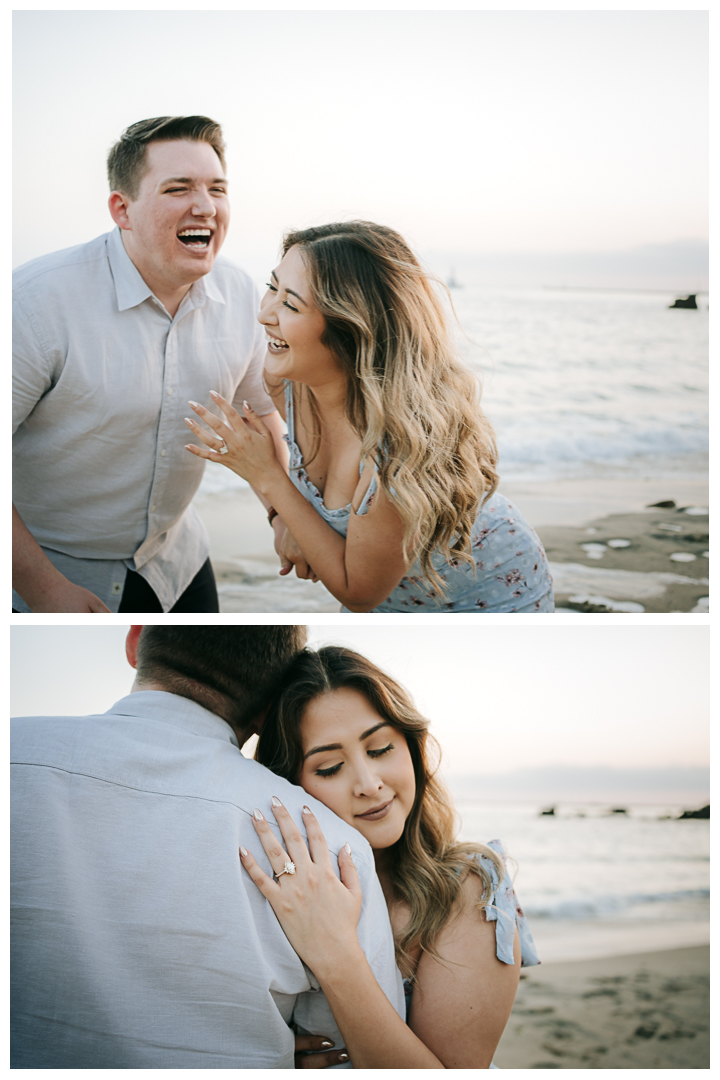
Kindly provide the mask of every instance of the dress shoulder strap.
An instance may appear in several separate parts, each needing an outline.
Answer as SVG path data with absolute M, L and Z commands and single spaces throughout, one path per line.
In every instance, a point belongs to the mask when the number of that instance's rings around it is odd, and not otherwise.
M 293 384 L 291 380 L 284 380 L 284 392 L 286 412 L 286 423 L 289 441 L 294 441 L 294 412 L 293 389 Z

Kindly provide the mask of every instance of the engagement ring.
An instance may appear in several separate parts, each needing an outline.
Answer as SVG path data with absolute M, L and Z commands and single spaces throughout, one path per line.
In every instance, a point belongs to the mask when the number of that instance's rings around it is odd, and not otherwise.
M 217 453 L 221 455 L 229 453 L 228 452 L 228 448 L 225 442 L 223 440 L 221 446 L 217 451 Z
M 287 861 L 284 865 L 284 869 L 279 873 L 275 875 L 277 879 L 284 874 L 294 875 L 296 871 L 295 864 L 291 861 Z

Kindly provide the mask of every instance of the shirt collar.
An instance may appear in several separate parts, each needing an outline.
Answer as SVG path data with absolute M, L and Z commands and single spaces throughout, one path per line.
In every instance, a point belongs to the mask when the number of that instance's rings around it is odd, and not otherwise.
M 139 305 L 149 298 L 154 298 L 154 294 L 133 263 L 124 247 L 121 229 L 117 227 L 108 234 L 107 247 L 109 262 L 116 290 L 116 295 L 119 311 L 123 311 Z M 192 295 L 192 307 L 201 306 L 206 298 L 224 304 L 225 300 L 216 282 L 211 279 L 212 271 L 192 285 L 188 293 Z
M 167 723 L 180 727 L 198 736 L 214 738 L 231 743 L 240 749 L 237 737 L 228 723 L 220 717 L 191 700 L 182 696 L 162 691 L 139 691 L 126 696 L 115 704 L 105 715 L 117 715 L 134 716 L 149 720 Z
M 108 234 L 107 245 L 108 257 L 115 286 L 119 312 L 123 311 L 138 305 L 148 298 L 153 297 L 152 291 L 145 282 L 124 248 L 120 227 L 117 227 Z

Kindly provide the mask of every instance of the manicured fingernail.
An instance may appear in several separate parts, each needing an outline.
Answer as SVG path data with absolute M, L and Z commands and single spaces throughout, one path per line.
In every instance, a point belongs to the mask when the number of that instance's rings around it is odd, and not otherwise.
M 210 392 L 211 396 L 215 398 L 220 396 L 216 391 L 212 390 L 210 390 Z
M 245 848 L 241 846 L 240 849 L 241 854 L 243 857 L 247 857 L 248 853 L 248 852 Z
M 260 821 L 265 820 L 263 815 L 262 814 L 259 809 L 255 808 L 254 813 L 253 815 L 256 820 Z
M 340 1053 L 338 1057 L 338 1060 L 343 1061 L 348 1059 L 348 1054 L 346 1053 Z
M 276 807 L 281 807 L 282 805 L 281 801 L 276 797 L 274 795 L 271 800 L 273 806 Z
M 189 400 L 189 404 L 193 407 L 195 408 L 199 408 L 201 407 L 199 403 L 191 400 Z
M 185 448 L 189 450 L 193 450 L 197 448 L 192 444 L 185 444 Z
M 349 843 L 346 843 L 345 845 L 345 849 L 348 855 L 351 855 L 351 849 Z
M 304 805 L 301 811 L 305 814 L 312 814 L 312 812 L 308 806 Z
M 189 418 L 185 417 L 184 419 L 187 425 L 191 427 L 194 426 L 194 422 Z
M 246 410 L 251 411 L 251 409 L 247 401 L 245 400 L 243 400 L 243 406 Z
M 334 1043 L 328 1040 L 323 1040 L 320 1045 L 323 1049 L 331 1048 L 334 1044 Z

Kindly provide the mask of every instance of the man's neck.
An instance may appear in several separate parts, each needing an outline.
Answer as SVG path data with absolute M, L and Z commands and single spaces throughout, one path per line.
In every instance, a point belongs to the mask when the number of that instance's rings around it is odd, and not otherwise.
M 132 246 L 132 241 L 127 239 L 129 234 L 123 229 L 121 236 L 126 253 L 145 283 L 151 290 L 153 294 L 162 304 L 170 316 L 174 318 L 182 302 L 194 283 L 176 285 L 172 285 L 165 281 L 156 279 L 133 255 Z
M 141 680 L 136 676 L 130 693 L 143 692 L 152 692 L 175 693 L 177 692 L 169 688 L 161 683 L 150 680 Z M 213 710 L 209 710 L 220 719 L 227 723 L 236 736 L 240 749 L 256 732 L 255 728 L 252 724 L 249 727 L 241 728 L 233 724 L 224 716 Z M 203 708 L 207 707 L 191 698 L 187 697 L 186 699 Z

